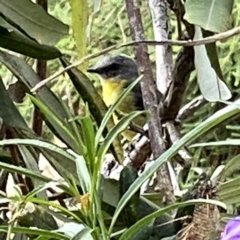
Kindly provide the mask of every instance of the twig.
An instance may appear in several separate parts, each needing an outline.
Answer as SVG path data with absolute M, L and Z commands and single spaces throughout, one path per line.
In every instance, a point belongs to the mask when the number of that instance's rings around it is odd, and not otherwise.
M 65 68 L 62 69 L 54 73 L 54 74 L 47 78 L 35 85 L 36 86 L 31 89 L 32 94 L 33 93 L 37 91 L 37 90 L 44 86 L 51 81 L 65 72 L 70 69 L 78 66 L 82 64 L 86 61 L 93 58 L 97 57 L 110 51 L 116 48 L 118 46 L 114 45 L 112 46 L 107 48 L 97 53 L 91 54 L 84 57 L 70 65 Z
M 123 47 L 136 45 L 144 43 L 148 45 L 154 45 L 152 46 L 159 45 L 166 45 L 185 46 L 196 46 L 205 44 L 209 44 L 214 42 L 226 39 L 231 37 L 235 35 L 240 33 L 240 27 L 235 27 L 237 28 L 234 28 L 225 32 L 224 32 L 198 40 L 166 40 L 160 41 L 150 40 L 132 41 L 121 45 L 117 48 Z
M 200 96 L 199 96 L 195 98 L 190 102 L 188 103 L 180 109 L 178 114 L 176 118 L 178 121 L 182 121 L 183 120 L 187 117 L 192 115 L 196 110 L 198 108 L 203 105 L 206 101 L 201 94 Z
M 212 43 L 221 40 L 232 37 L 233 36 L 240 33 L 240 27 L 236 27 L 228 31 L 198 40 L 190 40 L 186 41 L 174 40 L 166 40 L 162 41 L 148 40 L 133 41 L 126 43 L 118 45 L 120 46 L 114 45 L 109 47 L 97 53 L 88 55 L 65 68 L 58 71 L 49 77 L 37 84 L 31 90 L 31 92 L 35 92 L 42 87 L 68 70 L 72 68 L 76 67 L 88 60 L 109 52 L 115 49 L 118 49 L 123 47 L 132 46 L 144 43 L 148 45 L 162 45 L 169 44 L 167 45 L 186 46 L 194 46 Z

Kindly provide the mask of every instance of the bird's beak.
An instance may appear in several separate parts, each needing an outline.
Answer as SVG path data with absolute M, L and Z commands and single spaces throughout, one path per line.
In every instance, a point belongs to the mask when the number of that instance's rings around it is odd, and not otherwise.
M 94 66 L 87 68 L 87 72 L 92 73 L 99 73 L 99 69 L 94 67 Z

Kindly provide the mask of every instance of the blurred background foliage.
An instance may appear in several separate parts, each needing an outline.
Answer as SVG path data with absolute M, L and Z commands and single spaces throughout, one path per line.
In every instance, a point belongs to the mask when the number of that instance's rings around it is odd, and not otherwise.
M 89 1 L 88 4 L 89 9 L 88 16 L 88 24 L 86 33 L 87 39 L 86 54 L 96 53 L 115 44 L 120 44 L 131 41 L 129 25 L 128 25 L 126 13 L 124 10 L 123 1 L 113 0 L 104 1 L 99 1 L 99 7 L 95 2 Z M 232 91 L 239 94 L 240 76 L 240 59 L 239 48 L 240 42 L 239 40 L 240 36 L 238 35 L 217 43 L 218 54 L 225 81 Z M 61 75 L 50 84 L 53 91 L 65 101 L 72 111 L 75 107 L 81 109 L 78 103 L 79 100 L 75 91 L 66 75 Z M 195 111 L 194 114 L 185 121 L 182 126 L 181 132 L 185 133 L 192 129 L 218 109 L 220 104 L 212 103 L 205 103 L 202 107 Z M 63 22 L 71 26 L 71 8 L 69 0 L 49 0 L 49 13 L 59 19 Z M 68 55 L 70 62 L 73 62 L 80 58 L 75 44 L 71 27 L 70 34 L 59 41 L 56 46 L 60 49 L 62 53 Z M 211 133 L 205 140 L 222 140 L 228 137 L 239 137 L 240 129 L 232 122 L 228 122 L 226 126 L 214 130 L 214 134 Z M 150 12 L 147 1 L 141 1 L 140 3 L 146 39 L 153 39 L 153 32 Z M 191 76 L 183 103 L 187 103 L 201 94 L 198 86 L 195 71 Z M 240 20 L 240 2 L 235 0 L 232 18 L 232 27 L 239 26 Z M 31 116 L 32 106 L 29 100 L 19 104 L 19 109 L 29 121 Z M 51 60 L 47 62 L 47 76 L 51 75 L 55 72 L 60 69 L 61 65 L 59 60 Z M 226 159 L 233 156 L 228 156 L 232 151 L 224 148 L 209 151 L 202 151 L 199 157 L 206 161 L 205 156 L 212 154 L 218 156 L 220 150 L 226 153 Z M 0 73 L 4 81 L 7 86 L 12 83 L 14 79 L 9 71 L 3 66 L 1 66 Z M 177 24 L 175 15 L 169 11 L 171 22 L 172 38 L 177 40 Z M 133 57 L 132 47 L 125 47 L 112 51 L 112 53 L 123 53 Z M 149 46 L 149 52 L 153 67 L 154 69 L 154 47 Z M 89 77 L 93 80 L 96 87 L 99 87 L 99 82 L 97 76 L 90 75 Z M 173 46 L 173 58 L 175 59 L 180 48 L 181 47 Z M 36 64 L 33 59 L 28 62 L 32 65 Z M 44 134 L 48 132 L 50 137 L 50 133 L 45 127 Z M 97 59 L 95 59 L 88 64 L 92 64 Z
M 79 16 L 71 11 L 73 5 L 78 3 L 73 0 L 48 0 L 48 11 L 58 19 L 70 26 L 69 34 L 59 41 L 56 46 L 67 58 L 72 63 L 87 55 L 96 53 L 115 44 L 119 45 L 131 41 L 129 25 L 123 2 L 118 0 L 102 0 L 88 1 L 87 11 L 83 7 L 80 21 L 76 20 Z M 103 146 L 100 140 L 96 143 L 94 134 L 95 126 L 88 117 L 87 106 L 83 104 L 79 96 L 77 87 L 73 85 L 73 78 L 64 73 L 48 84 L 52 90 L 67 106 L 67 115 L 70 111 L 73 116 L 82 115 L 78 123 L 72 120 L 65 125 L 61 123 L 66 134 L 66 139 L 73 140 L 73 146 L 77 145 L 78 154 L 83 153 L 85 161 L 79 155 L 75 161 L 80 165 L 75 166 L 73 159 L 67 152 L 61 153 L 62 149 L 58 149 L 63 165 L 57 166 L 69 185 L 66 192 L 77 199 L 80 203 L 84 205 L 77 188 L 76 181 L 86 181 L 85 193 L 91 190 L 90 197 L 94 198 L 96 193 L 100 188 L 93 179 L 89 184 L 89 175 L 100 182 L 98 174 L 100 167 L 94 163 L 95 153 L 102 160 Z M 203 172 L 212 173 L 220 164 L 224 164 L 240 153 L 239 144 L 232 144 L 230 139 L 238 140 L 240 135 L 239 116 L 218 124 L 206 134 L 202 129 L 202 133 L 195 143 L 201 143 L 215 142 L 228 139 L 228 143 L 221 145 L 190 147 L 189 150 L 193 157 L 191 163 L 191 169 L 186 181 L 181 180 L 181 174 L 176 177 L 182 191 L 193 185 L 194 181 Z M 239 34 L 231 38 L 217 43 L 218 54 L 225 82 L 234 94 L 233 100 L 239 97 L 240 73 Z M 214 103 L 204 102 L 194 113 L 182 122 L 180 127 L 182 135 L 188 133 L 218 110 L 226 106 L 222 103 Z M 32 121 L 32 115 L 34 108 L 32 101 L 40 108 L 45 109 L 38 100 L 28 97 L 21 103 L 15 103 L 30 127 Z M 147 1 L 138 1 L 140 6 L 146 39 L 153 39 L 152 19 Z M 182 104 L 186 104 L 201 94 L 198 86 L 196 72 L 192 72 Z M 78 213 L 81 217 L 74 215 L 71 211 L 67 211 L 67 222 L 70 215 L 75 220 L 84 219 L 86 224 L 95 231 L 93 235 L 97 239 L 99 229 L 95 229 L 97 214 L 86 214 L 82 208 Z M 51 76 L 63 67 L 59 59 L 47 61 L 47 76 Z M 0 74 L 7 88 L 17 80 L 2 64 Z M 240 26 L 240 0 L 235 0 L 232 18 L 232 27 Z M 61 146 L 62 144 L 44 122 L 42 137 Z M 86 67 L 94 63 L 97 59 L 93 59 L 78 67 L 93 81 L 96 88 L 100 87 L 98 76 L 88 75 L 85 71 Z M 169 11 L 172 39 L 178 39 L 176 15 Z M 123 53 L 134 57 L 132 47 L 123 47 L 112 51 L 112 53 Z M 154 47 L 149 46 L 149 52 L 154 72 L 155 64 L 155 51 Z M 96 196 L 91 211 L 102 210 Z M 37 60 L 25 57 L 23 58 L 35 69 Z M 173 46 L 173 59 L 175 60 L 181 47 Z M 73 174 L 72 169 L 76 170 L 79 178 L 70 179 L 69 174 Z M 170 159 L 178 150 L 173 148 L 165 159 Z M 46 151 L 45 156 L 49 157 L 53 166 L 58 156 L 50 157 Z M 105 226 L 100 226 L 102 235 L 106 231 Z M 240 203 L 239 199 L 229 201 L 235 201 L 237 207 Z M 107 190 L 114 189 L 116 182 L 111 186 Z M 27 197 L 32 201 L 33 192 Z M 45 117 L 51 115 L 49 112 L 45 111 Z M 231 195 L 236 190 L 231 186 Z M 231 213 L 236 213 L 237 208 L 233 208 Z M 74 33 L 74 29 L 81 29 L 78 33 Z M 127 184 L 131 185 L 136 179 L 133 179 Z M 129 171 L 128 179 L 134 174 Z M 152 208 L 148 214 L 157 209 Z M 35 147 L 40 143 L 33 142 Z M 26 136 L 18 134 L 26 140 Z M 86 189 L 88 183 L 91 189 Z M 65 160 L 66 155 L 70 163 Z M 90 135 L 86 137 L 87 130 Z M 98 223 L 103 223 L 101 218 Z M 85 153 L 89 151 L 89 155 Z M 69 166 L 69 169 L 64 169 Z

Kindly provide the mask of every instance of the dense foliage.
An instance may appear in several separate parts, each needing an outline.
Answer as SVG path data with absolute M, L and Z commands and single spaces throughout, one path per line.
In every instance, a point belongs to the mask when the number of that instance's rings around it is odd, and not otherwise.
M 96 61 L 99 56 L 108 53 L 114 54 L 125 53 L 140 62 L 136 49 L 147 43 L 123 45 L 133 41 L 133 27 L 129 17 L 130 8 L 125 6 L 126 1 L 115 0 L 67 1 L 45 0 L 33 2 L 26 0 L 0 0 L 0 137 L 0 239 L 97 239 L 186 239 L 214 239 L 222 229 L 220 224 L 226 220 L 226 216 L 237 214 L 240 203 L 239 186 L 239 90 L 239 35 L 226 37 L 220 34 L 239 26 L 239 1 L 207 0 L 165 1 L 169 4 L 162 4 L 161 21 L 166 21 L 170 26 L 165 28 L 168 38 L 179 42 L 170 42 L 171 49 L 166 44 L 158 43 L 172 57 L 173 62 L 163 59 L 164 65 L 171 64 L 172 82 L 162 103 L 165 119 L 160 123 L 166 145 L 164 151 L 154 159 L 151 152 L 156 153 L 153 144 L 143 135 L 124 146 L 120 135 L 142 111 L 136 111 L 126 114 L 115 126 L 111 115 L 137 83 L 147 79 L 136 79 L 122 94 L 116 103 L 108 109 L 101 98 L 99 79 L 86 73 L 86 67 Z M 159 10 L 153 1 L 132 1 L 140 11 L 146 40 L 157 38 L 154 29 L 157 24 L 152 19 L 153 9 Z M 158 191 L 161 187 L 146 183 L 155 173 L 160 174 L 165 165 L 169 172 L 166 178 L 171 183 L 164 186 L 165 192 Z M 147 47 L 155 81 L 158 73 L 158 49 L 154 43 Z M 195 43 L 207 37 L 213 38 L 205 45 L 199 45 Z M 53 79 L 40 88 L 35 87 L 49 77 Z M 194 44 L 188 46 L 188 39 L 194 39 Z M 131 165 L 122 164 L 131 161 Z

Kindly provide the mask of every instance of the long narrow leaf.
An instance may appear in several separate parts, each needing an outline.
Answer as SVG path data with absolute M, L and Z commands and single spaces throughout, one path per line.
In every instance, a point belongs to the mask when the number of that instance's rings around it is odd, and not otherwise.
M 109 234 L 111 233 L 114 225 L 120 213 L 128 201 L 132 196 L 141 186 L 145 181 L 153 175 L 162 164 L 169 160 L 183 147 L 190 143 L 198 137 L 225 120 L 239 113 L 240 112 L 239 103 L 240 105 L 240 100 L 236 100 L 234 104 L 228 106 L 220 110 L 214 114 L 195 128 L 189 132 L 178 141 L 174 144 L 165 152 L 158 158 L 157 158 L 152 166 L 145 170 L 145 172 L 131 185 L 129 189 L 120 200 L 113 216 L 111 224 L 109 230 Z

